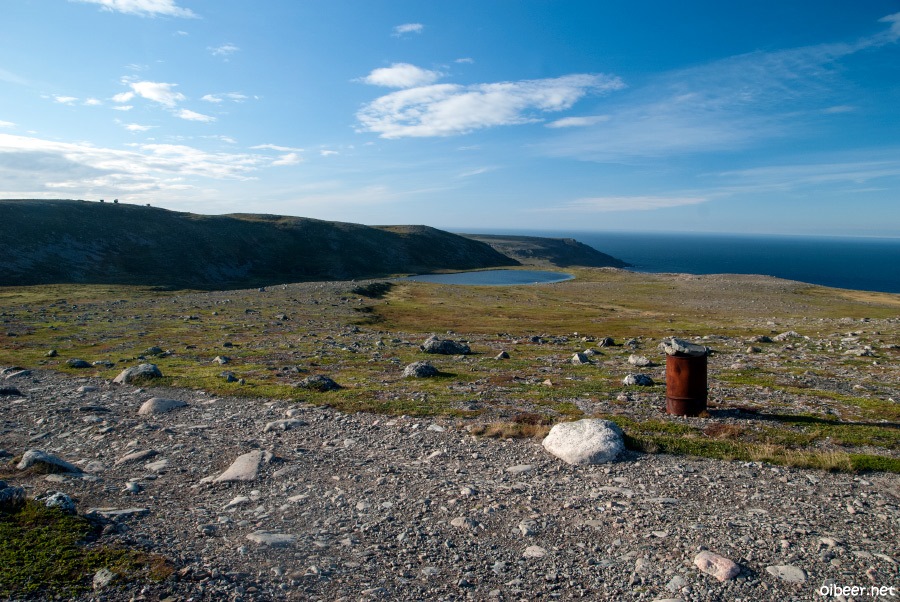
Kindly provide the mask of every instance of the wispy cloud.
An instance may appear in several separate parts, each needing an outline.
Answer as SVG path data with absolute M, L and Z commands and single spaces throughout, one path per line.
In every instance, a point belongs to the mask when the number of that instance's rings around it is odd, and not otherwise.
M 560 212 L 585 213 L 636 211 L 649 211 L 659 209 L 701 204 L 711 199 L 703 197 L 650 196 L 607 196 L 582 198 L 555 207 L 533 210 L 540 212 Z
M 33 195 L 37 197 L 60 190 L 71 190 L 75 194 L 86 194 L 93 190 L 101 191 L 105 194 L 153 195 L 162 191 L 181 190 L 194 187 L 202 179 L 227 180 L 249 180 L 254 171 L 269 163 L 270 159 L 261 155 L 234 153 L 210 153 L 186 145 L 156 144 L 133 144 L 131 150 L 104 148 L 81 143 L 69 143 L 24 136 L 0 134 L 0 179 L 5 189 L 0 192 L 4 195 Z
M 424 25 L 420 23 L 406 23 L 394 27 L 393 30 L 392 36 L 396 37 L 400 37 L 406 34 L 414 33 L 417 34 L 421 34 L 424 29 Z
M 288 153 L 272 161 L 271 165 L 276 166 L 286 166 L 295 165 L 303 162 L 303 158 L 299 154 L 295 153 Z
M 190 121 L 206 122 L 210 122 L 217 121 L 215 117 L 203 114 L 187 109 L 180 109 L 176 114 L 179 118 Z
M 546 127 L 553 128 L 582 127 L 586 127 L 607 121 L 610 119 L 609 115 L 597 115 L 595 116 L 571 117 L 562 118 L 546 124 Z
M 239 47 L 231 43 L 227 43 L 214 47 L 208 47 L 208 49 L 213 56 L 227 57 L 233 54 L 239 50 Z
M 891 23 L 891 29 L 850 43 L 823 44 L 770 52 L 754 52 L 663 74 L 603 108 L 609 118 L 568 133 L 547 143 L 545 148 L 549 154 L 571 156 L 588 160 L 617 162 L 637 157 L 657 157 L 681 154 L 740 150 L 763 141 L 786 136 L 810 125 L 813 119 L 850 110 L 848 105 L 835 101 L 845 97 L 846 90 L 841 79 L 841 60 L 861 51 L 874 51 L 897 40 L 898 14 L 881 20 Z
M 16 125 L 12 122 L 0 120 L 0 128 L 10 128 L 15 126 Z
M 113 107 L 112 106 L 113 110 L 124 111 L 129 111 L 133 109 L 133 105 L 119 105 Z
M 557 78 L 483 84 L 468 86 L 441 84 L 412 88 L 392 93 L 379 98 L 364 106 L 357 114 L 362 131 L 376 132 L 383 138 L 446 136 L 467 133 L 481 128 L 537 122 L 543 113 L 565 110 L 587 94 L 600 94 L 623 88 L 624 84 L 619 78 L 600 74 L 575 74 Z
M 408 88 L 430 84 L 436 81 L 443 75 L 439 72 L 425 69 L 407 63 L 395 63 L 390 67 L 374 69 L 369 75 L 361 79 L 364 83 L 380 86 L 398 88 Z
M 79 100 L 77 97 L 57 95 L 54 95 L 53 98 L 55 102 L 62 104 L 72 105 Z
M 73 0 L 79 2 L 101 5 L 104 10 L 136 15 L 143 17 L 170 16 L 188 18 L 197 18 L 196 14 L 191 10 L 177 6 L 175 0 Z
M 497 167 L 489 166 L 469 170 L 461 173 L 456 177 L 462 178 L 466 178 L 475 176 L 480 175 L 494 171 L 498 169 Z
M 262 144 L 249 147 L 253 150 L 271 150 L 279 152 L 303 152 L 304 149 L 279 145 L 271 144 Z
M 338 155 L 339 151 L 324 149 L 320 151 L 320 156 L 325 157 Z
M 475 62 L 473 58 L 467 57 L 462 57 L 464 58 L 459 58 L 454 61 L 455 63 L 462 64 L 472 64 Z
M 133 93 L 126 92 L 118 94 L 112 98 L 117 102 L 129 102 L 135 95 L 161 104 L 172 109 L 177 103 L 187 99 L 184 95 L 174 90 L 179 84 L 147 81 L 140 81 L 138 82 L 127 82 L 131 88 Z
M 248 99 L 248 96 L 235 92 L 227 92 L 229 93 L 217 94 L 207 94 L 200 98 L 201 100 L 213 103 L 222 103 L 225 99 L 240 103 Z
M 900 159 L 892 158 L 875 158 L 869 157 L 859 160 L 827 161 L 803 164 L 766 166 L 740 170 L 725 171 L 713 174 L 721 192 L 738 193 L 784 191 L 826 185 L 831 186 L 842 184 L 857 186 L 884 179 L 900 179 Z
M 132 132 L 143 132 L 148 131 L 152 129 L 157 126 L 143 125 L 135 123 L 124 124 L 125 129 Z

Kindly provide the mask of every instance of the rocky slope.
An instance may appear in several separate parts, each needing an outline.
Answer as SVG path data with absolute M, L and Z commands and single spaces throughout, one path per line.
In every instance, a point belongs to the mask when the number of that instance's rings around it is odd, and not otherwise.
M 2 200 L 0 208 L 0 286 L 58 283 L 136 284 L 196 288 L 220 288 L 315 280 L 343 279 L 446 270 L 459 270 L 516 265 L 516 261 L 490 248 L 487 244 L 424 226 L 375 227 L 286 216 L 240 214 L 216 216 L 197 215 L 135 205 L 64 200 Z
M 353 414 L 287 401 L 262 402 L 171 388 L 140 388 L 95 378 L 71 378 L 52 372 L 4 370 L 6 394 L 0 397 L 0 461 L 6 481 L 26 487 L 29 497 L 58 490 L 76 499 L 78 510 L 107 522 L 99 543 L 124 545 L 164 555 L 174 563 L 175 574 L 160 583 L 112 583 L 80 600 L 541 600 L 581 598 L 595 600 L 818 600 L 821 586 L 897 586 L 897 543 L 900 539 L 900 476 L 893 474 L 834 474 L 748 463 L 628 453 L 614 464 L 572 467 L 551 456 L 534 440 L 489 440 L 472 437 L 445 420 Z M 36 447 L 74 463 L 84 473 L 72 475 L 16 471 L 10 459 Z M 697 555 L 706 549 L 734 562 L 739 572 L 724 581 L 697 570 Z M 146 403 L 151 397 L 181 401 L 165 413 L 153 413 Z M 245 473 L 224 474 L 242 456 Z
M 548 264 L 559 267 L 581 266 L 588 267 L 613 267 L 620 268 L 629 267 L 629 264 L 570 238 L 548 238 L 527 236 L 462 234 L 467 238 L 488 244 L 496 250 L 523 263 L 541 265 Z

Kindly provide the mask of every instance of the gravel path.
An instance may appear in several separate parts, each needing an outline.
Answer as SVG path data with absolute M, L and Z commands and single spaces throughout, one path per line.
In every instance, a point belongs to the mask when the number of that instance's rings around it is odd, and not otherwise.
M 43 449 L 82 468 L 84 476 L 22 474 L 7 481 L 27 488 L 29 497 L 54 489 L 75 497 L 80 511 L 110 515 L 102 542 L 118 543 L 162 554 L 174 561 L 177 573 L 161 584 L 112 585 L 82 600 L 537 600 L 582 598 L 592 600 L 833 600 L 818 593 L 823 586 L 887 586 L 900 599 L 898 543 L 900 539 L 900 476 L 893 474 L 832 474 L 758 464 L 632 453 L 612 464 L 573 468 L 552 457 L 535 440 L 484 440 L 455 429 L 451 422 L 354 414 L 299 404 L 210 397 L 196 391 L 116 385 L 100 379 L 74 379 L 50 372 L 30 371 L 3 382 L 23 395 L 0 397 L 1 463 L 30 449 Z M 695 557 L 705 549 L 738 563 L 739 575 L 723 582 L 695 567 Z M 240 456 L 256 451 L 251 468 L 252 481 L 214 482 Z M 137 413 L 153 397 L 187 402 L 163 414 Z

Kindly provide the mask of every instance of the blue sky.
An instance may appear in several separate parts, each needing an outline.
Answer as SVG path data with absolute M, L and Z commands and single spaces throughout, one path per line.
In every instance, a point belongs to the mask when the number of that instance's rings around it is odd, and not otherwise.
M 223 0 L 3 0 L 0 42 L 0 198 L 104 198 L 207 214 L 242 212 L 285 214 L 370 224 L 424 224 L 455 230 L 495 229 L 690 231 L 900 236 L 900 1 L 617 2 L 573 1 Z

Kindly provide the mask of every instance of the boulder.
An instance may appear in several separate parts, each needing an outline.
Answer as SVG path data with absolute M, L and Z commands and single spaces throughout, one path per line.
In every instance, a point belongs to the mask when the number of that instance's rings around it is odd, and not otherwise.
M 651 377 L 644 374 L 628 374 L 623 380 L 623 384 L 627 386 L 652 386 L 655 384 Z
M 174 409 L 187 406 L 185 402 L 178 400 L 153 397 L 142 404 L 138 411 L 138 415 L 149 415 L 166 413 Z
M 273 456 L 270 452 L 261 450 L 254 450 L 238 457 L 231 465 L 231 466 L 217 477 L 204 479 L 203 481 L 208 482 L 210 481 L 218 483 L 225 482 L 248 481 L 253 481 L 257 479 L 259 468 L 264 464 L 272 460 Z
M 709 349 L 705 346 L 696 344 L 673 337 L 664 340 L 659 346 L 659 349 L 668 355 L 673 355 L 693 357 L 700 357 L 708 355 Z
M 51 473 L 75 473 L 77 474 L 82 472 L 78 467 L 55 456 L 40 450 L 32 449 L 25 452 L 22 457 L 16 468 L 19 470 L 25 470 L 33 467 L 39 471 Z
M 406 366 L 402 374 L 403 377 L 423 378 L 436 376 L 440 373 L 433 365 L 426 361 L 417 361 Z
M 112 381 L 117 384 L 127 384 L 146 379 L 161 378 L 162 374 L 158 367 L 154 364 L 145 363 L 140 365 L 128 368 L 123 371 Z
M 592 363 L 588 356 L 584 353 L 575 353 L 570 360 L 573 365 L 586 365 Z
M 15 512 L 24 505 L 26 497 L 24 487 L 10 486 L 5 482 L 0 480 L 0 512 Z
M 341 387 L 329 377 L 321 375 L 313 375 L 305 378 L 297 384 L 298 387 L 323 392 L 340 389 Z
M 73 358 L 66 360 L 66 364 L 70 367 L 79 369 L 84 368 L 90 368 L 92 364 L 82 359 Z
M 614 338 L 610 337 L 604 337 L 597 342 L 597 347 L 610 347 L 615 346 Z
M 497 355 L 496 355 L 494 359 L 499 360 L 501 360 L 510 359 L 510 355 L 506 351 L 502 351 Z
M 651 360 L 644 356 L 632 354 L 627 359 L 628 364 L 635 366 L 642 367 L 646 367 L 651 365 Z
M 584 419 L 579 421 L 560 423 L 552 428 L 542 444 L 547 451 L 570 464 L 599 464 L 613 461 L 624 449 L 623 434 L 619 426 L 610 421 L 599 419 Z
M 64 493 L 56 491 L 49 491 L 35 498 L 35 500 L 43 504 L 48 508 L 57 508 L 68 514 L 74 514 L 76 510 L 76 503 L 70 496 Z
M 419 348 L 426 353 L 430 353 L 448 355 L 463 355 L 471 353 L 471 349 L 468 345 L 463 343 L 445 339 L 440 339 L 436 336 L 432 336 Z
M 740 572 L 740 567 L 730 559 L 724 557 L 709 551 L 700 551 L 695 557 L 694 563 L 700 571 L 715 577 L 721 582 L 735 578 Z

